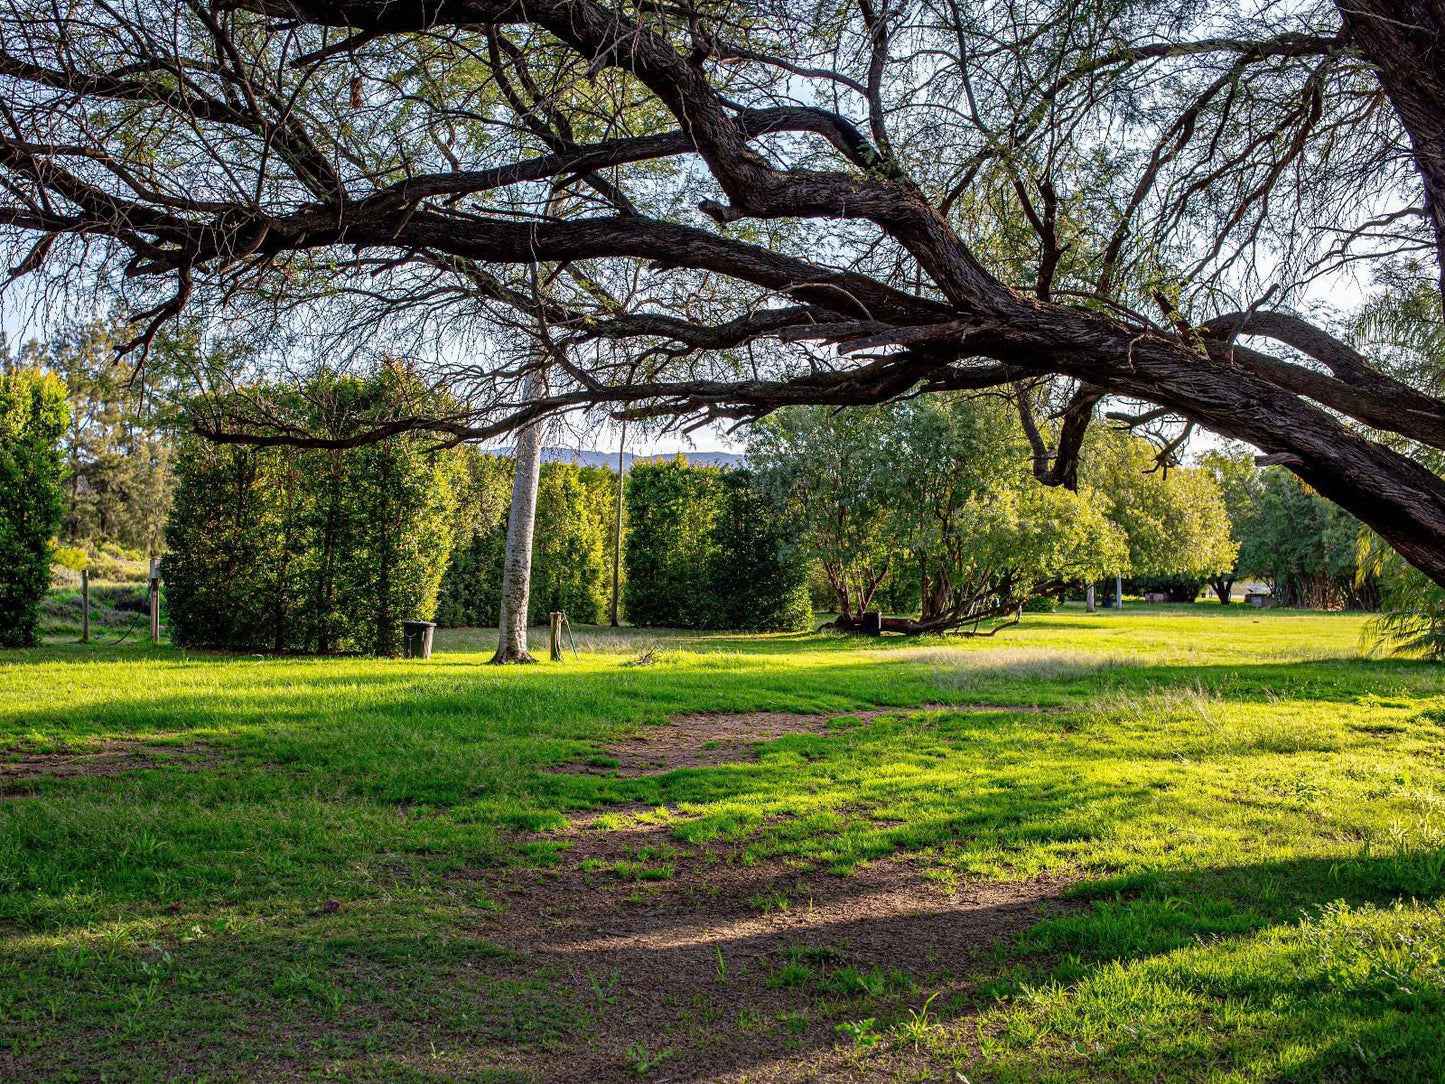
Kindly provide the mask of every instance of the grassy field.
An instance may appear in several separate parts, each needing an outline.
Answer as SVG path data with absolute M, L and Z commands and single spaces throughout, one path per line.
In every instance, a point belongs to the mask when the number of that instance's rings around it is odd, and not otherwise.
M 566 665 L 489 669 L 489 633 L 443 632 L 431 662 L 206 656 L 164 647 L 58 645 L 0 656 L 0 1080 L 161 1081 L 939 1080 L 1442 1081 L 1445 1073 L 1445 669 L 1416 661 L 1361 657 L 1362 618 L 1199 607 L 1037 615 L 994 640 L 950 641 L 584 633 Z

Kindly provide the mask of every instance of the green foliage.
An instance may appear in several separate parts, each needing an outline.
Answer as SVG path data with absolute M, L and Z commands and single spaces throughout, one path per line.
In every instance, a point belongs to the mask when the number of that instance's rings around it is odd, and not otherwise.
M 824 407 L 798 408 L 777 411 L 754 426 L 748 452 L 760 486 L 781 514 L 799 524 L 804 548 L 829 585 L 831 597 L 824 603 L 847 618 L 872 607 L 879 588 L 904 579 L 893 573 L 905 559 L 898 542 L 903 531 L 894 459 L 884 454 L 884 444 L 894 439 L 898 407 L 855 408 L 841 411 Z M 918 578 L 916 573 L 907 578 L 916 601 Z M 887 609 L 900 609 L 899 598 L 886 597 Z
M 693 628 L 709 627 L 712 616 L 708 581 L 709 545 L 717 509 L 716 492 L 722 472 L 709 468 L 692 468 L 681 456 L 671 462 L 635 464 L 628 473 L 626 487 L 627 516 L 624 552 L 627 582 L 624 598 L 627 617 L 631 624 Z
M 58 378 L 32 369 L 10 368 L 8 356 L 0 378 L 0 646 L 24 646 L 35 642 L 41 600 L 50 584 L 52 540 L 64 510 L 63 489 L 65 470 L 60 444 L 69 416 L 64 386 Z
M 1212 472 L 1196 468 L 1156 469 L 1155 453 L 1146 441 L 1121 431 L 1095 427 L 1086 442 L 1082 475 L 1084 484 L 1096 493 L 1109 519 L 1123 529 L 1128 539 L 1128 561 L 1119 571 L 1129 572 L 1141 586 L 1156 583 L 1166 587 L 1172 578 L 1185 577 L 1196 585 L 1189 595 L 1191 601 L 1202 581 L 1235 566 L 1238 545 L 1231 535 L 1231 521 L 1223 490 Z
M 1437 396 L 1445 389 L 1445 330 L 1440 291 L 1433 277 L 1423 280 L 1415 274 L 1383 274 L 1385 288 L 1368 302 L 1356 319 L 1354 330 L 1356 340 L 1384 370 Z M 1382 613 L 1372 630 L 1377 645 L 1445 660 L 1445 589 L 1414 568 L 1372 531 L 1360 531 L 1360 565 L 1357 581 L 1378 583 Z M 1413 448 L 1416 457 L 1437 474 L 1445 472 L 1445 457 L 1438 449 Z
M 537 624 L 545 622 L 548 612 L 563 611 L 574 621 L 593 624 L 605 622 L 610 598 L 611 566 L 616 508 L 616 475 L 604 468 L 557 463 L 544 466 L 539 481 L 537 507 L 538 530 L 534 535 L 532 576 L 529 610 Z M 500 595 L 493 619 L 500 608 Z
M 616 508 L 616 477 L 609 469 L 564 463 L 543 463 L 539 476 L 528 619 L 530 624 L 544 624 L 550 611 L 564 611 L 572 622 L 595 624 L 606 620 L 610 596 Z M 465 500 L 472 510 L 442 584 L 437 620 L 447 626 L 495 626 L 499 616 L 506 528 L 512 485 L 513 459 L 472 453 L 471 483 Z
M 1063 489 L 1047 490 L 1037 484 L 1028 468 L 1028 449 L 1011 411 L 997 402 L 959 397 L 932 396 L 859 412 L 807 407 L 780 411 L 761 427 L 751 451 L 764 486 L 782 513 L 797 519 L 806 553 L 819 564 L 833 587 L 838 610 L 847 624 L 877 598 L 893 610 L 911 605 L 922 627 L 947 628 L 1015 611 L 1031 597 L 1063 581 L 1100 576 L 1126 562 L 1121 533 L 1107 522 L 1095 502 Z
M 1237 576 L 1259 577 L 1269 584 L 1273 597 L 1284 606 L 1320 609 L 1374 609 L 1381 603 L 1382 578 L 1409 567 L 1367 547 L 1375 555 L 1366 561 L 1360 558 L 1361 523 L 1282 467 L 1257 468 L 1248 449 L 1240 445 L 1228 445 L 1200 456 L 1199 466 L 1213 477 L 1228 510 L 1231 535 L 1239 550 L 1232 570 L 1215 580 L 1217 593 Z M 1403 589 L 1409 576 L 1395 584 Z
M 764 631 L 797 631 L 810 627 L 813 615 L 803 554 L 785 524 L 779 520 L 770 501 L 755 487 L 751 474 L 743 469 L 722 472 L 716 492 L 719 509 L 713 521 L 707 567 L 707 586 L 713 610 L 710 627 Z
M 698 628 L 740 628 L 754 630 L 795 630 L 807 627 L 812 614 L 807 585 L 807 567 L 786 523 L 757 489 L 749 473 L 689 466 L 682 456 L 673 461 L 635 465 L 627 476 L 626 573 L 626 617 L 632 624 Z
M 995 401 L 932 398 L 908 404 L 902 419 L 900 464 L 894 489 L 909 496 L 909 546 L 925 564 L 920 622 L 954 624 L 1017 609 L 1035 594 L 1066 582 L 1098 578 L 1127 560 L 1121 531 L 1107 520 L 1093 499 L 1062 488 L 1040 486 L 1027 468 L 1027 451 L 1011 411 Z
M 440 585 L 435 619 L 444 626 L 455 627 L 495 624 L 499 610 L 502 550 L 513 475 L 513 460 L 482 453 L 469 445 L 460 449 L 464 468 L 458 495 L 455 539 L 450 559 Z
M 63 443 L 69 474 L 61 537 L 93 551 L 106 541 L 147 554 L 158 554 L 173 483 L 172 445 L 162 420 L 159 391 L 180 341 L 174 333 L 162 336 L 146 366 L 139 373 L 115 358 L 116 343 L 128 337 L 126 324 L 118 319 L 100 319 L 67 327 L 46 342 L 27 344 L 26 355 L 64 381 L 71 409 Z
M 166 539 L 169 549 L 164 569 L 173 640 L 187 646 L 262 647 L 280 651 L 397 653 L 403 620 L 430 618 L 455 532 L 456 487 L 462 476 L 457 453 L 426 451 L 426 438 L 407 434 L 343 451 L 213 445 L 195 437 L 186 437 Z M 321 374 L 303 387 L 248 389 L 247 397 L 269 399 L 273 415 L 307 429 L 343 436 L 360 424 L 386 416 L 419 391 L 413 378 L 398 366 L 385 366 L 366 379 Z
M 1378 587 L 1368 572 L 1361 578 L 1358 557 L 1359 521 L 1311 489 L 1292 473 L 1280 466 L 1261 471 L 1257 503 L 1238 526 L 1242 539 L 1238 563 L 1241 572 L 1267 580 L 1274 598 L 1286 606 L 1332 609 L 1338 608 L 1373 609 L 1378 601 Z
M 1223 499 L 1230 526 L 1230 538 L 1236 549 L 1234 564 L 1221 568 L 1208 577 L 1220 604 L 1230 604 L 1233 585 L 1239 574 L 1239 555 L 1245 539 L 1245 528 L 1258 505 L 1261 492 L 1260 471 L 1249 448 L 1239 443 L 1227 443 L 1221 447 L 1209 450 L 1198 458 L 1197 466 L 1213 477 Z

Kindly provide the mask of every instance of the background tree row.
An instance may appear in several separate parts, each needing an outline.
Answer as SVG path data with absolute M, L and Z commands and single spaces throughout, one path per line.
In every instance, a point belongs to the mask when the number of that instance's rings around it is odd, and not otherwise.
M 219 446 L 192 436 L 180 437 L 180 470 L 166 536 L 165 578 L 172 640 L 185 646 L 262 647 L 278 651 L 397 653 L 403 620 L 430 618 L 453 540 L 462 472 L 459 452 L 434 452 L 428 439 L 408 434 L 347 451 Z M 409 409 L 412 401 L 427 394 L 402 367 L 390 364 L 365 379 L 322 374 L 299 388 L 248 388 L 243 394 L 266 405 L 280 424 L 304 424 L 340 434 Z

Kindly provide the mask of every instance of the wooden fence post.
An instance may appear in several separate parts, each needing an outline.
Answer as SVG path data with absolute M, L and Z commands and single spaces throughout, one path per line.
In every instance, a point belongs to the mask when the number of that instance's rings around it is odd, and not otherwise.
M 562 614 L 558 611 L 554 611 L 549 614 L 550 626 L 550 657 L 552 661 L 563 661 L 562 651 L 560 638 L 561 634 L 561 624 Z
M 88 567 L 81 570 L 82 631 L 82 643 L 88 643 L 90 639 L 90 604 L 89 575 Z
M 158 643 L 160 638 L 160 563 L 158 558 L 150 558 L 150 569 L 149 603 L 150 611 L 150 638 L 153 643 Z

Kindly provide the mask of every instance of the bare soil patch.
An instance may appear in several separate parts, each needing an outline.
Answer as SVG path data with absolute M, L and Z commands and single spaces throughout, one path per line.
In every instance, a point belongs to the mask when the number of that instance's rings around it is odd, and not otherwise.
M 81 777 L 113 777 L 125 772 L 179 763 L 189 766 L 209 759 L 199 746 L 165 746 L 148 743 L 111 740 L 97 746 L 77 750 L 0 752 L 0 796 L 21 794 L 33 789 L 33 782 L 43 779 L 67 779 Z
M 638 1079 L 630 1053 L 641 1041 L 650 1052 L 671 1051 L 653 1079 L 677 1081 L 864 1080 L 897 1072 L 906 1052 L 859 1061 L 836 1024 L 871 1016 L 883 1021 L 904 1016 L 936 991 L 969 995 L 969 976 L 997 940 L 1013 938 L 1045 915 L 1063 908 L 1060 879 L 1041 878 L 1015 883 L 968 881 L 953 891 L 926 875 L 926 864 L 906 858 L 878 861 L 844 877 L 782 861 L 746 864 L 739 845 L 688 846 L 642 815 L 604 828 L 595 817 L 535 838 L 569 843 L 557 868 L 543 870 L 461 871 L 455 876 L 484 882 L 501 909 L 479 914 L 478 933 L 516 952 L 521 972 L 562 975 L 590 1017 L 561 1050 L 521 1055 L 514 1063 L 541 1081 Z M 861 974 L 870 989 L 853 988 Z
M 656 775 L 683 768 L 701 768 L 743 763 L 755 760 L 760 744 L 793 734 L 823 735 L 843 732 L 847 728 L 830 726 L 830 722 L 848 720 L 864 726 L 884 717 L 936 711 L 1038 711 L 1037 707 L 1010 705 L 961 706 L 930 704 L 915 708 L 877 708 L 830 715 L 777 712 L 752 712 L 738 713 L 704 712 L 674 716 L 667 724 L 651 727 L 606 746 L 604 754 L 587 763 L 565 764 L 553 770 L 567 774 L 615 774 L 626 777 Z

